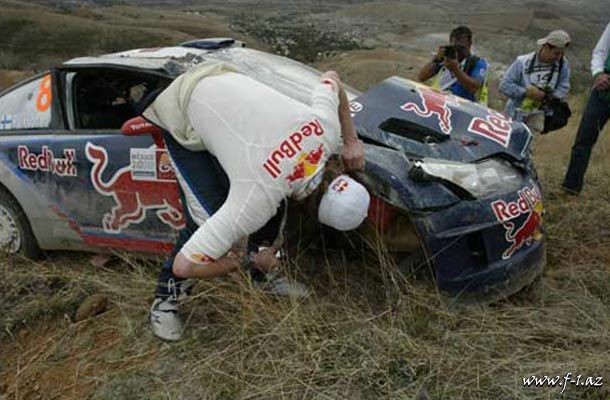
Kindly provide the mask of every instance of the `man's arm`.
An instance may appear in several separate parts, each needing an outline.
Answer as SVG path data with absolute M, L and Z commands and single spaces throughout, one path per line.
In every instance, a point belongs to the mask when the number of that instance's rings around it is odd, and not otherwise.
M 364 169 L 365 160 L 364 155 L 364 147 L 363 143 L 357 136 L 357 132 L 350 113 L 349 106 L 349 101 L 338 74 L 334 71 L 327 71 L 321 77 L 321 83 L 332 88 L 332 96 L 322 95 L 322 93 L 331 93 L 329 92 L 314 92 L 313 106 L 321 113 L 330 111 L 334 116 L 338 118 L 342 138 L 344 143 L 342 157 L 347 170 L 360 170 Z M 331 97 L 336 103 L 324 102 L 324 97 Z M 336 101 L 338 98 L 338 106 Z
M 345 166 L 347 170 L 363 170 L 365 165 L 364 148 L 363 142 L 358 138 L 356 128 L 353 122 L 349 108 L 349 103 L 344 88 L 340 85 L 339 94 L 339 117 L 341 128 L 341 133 L 343 138 L 344 144 L 342 155 Z
M 605 70 L 605 65 L 610 49 L 610 23 L 609 23 L 603 33 L 593 51 L 591 63 L 591 71 L 594 78 L 594 87 L 599 90 L 610 90 L 610 74 L 604 72 Z
M 212 278 L 225 275 L 237 269 L 241 264 L 245 255 L 245 251 L 241 252 L 230 252 L 225 256 L 217 260 L 208 260 L 197 262 L 189 258 L 181 251 L 176 255 L 173 266 L 173 271 L 174 275 L 180 278 L 193 278 L 212 279 Z
M 244 244 L 235 245 L 239 239 L 260 230 L 277 212 L 277 204 L 271 204 L 265 195 L 256 191 L 256 187 L 245 187 L 241 185 L 232 185 L 224 205 L 195 231 L 176 257 L 173 266 L 173 271 L 176 276 L 183 278 L 211 278 L 227 274 L 240 266 L 246 253 L 246 249 Z M 258 268 L 262 270 L 276 266 L 257 264 Z
M 501 80 L 499 87 L 499 91 L 504 95 L 514 100 L 518 100 L 524 98 L 526 94 L 526 88 L 522 82 L 523 65 L 517 58 L 505 73 Z
M 610 22 L 606 27 L 596 46 L 593 51 L 592 55 L 591 64 L 591 68 L 592 76 L 596 77 L 596 75 L 604 72 L 604 68 L 610 47 Z
M 567 58 L 564 58 L 563 66 L 561 71 L 559 71 L 558 82 L 556 87 L 553 92 L 553 96 L 557 98 L 563 99 L 568 95 L 570 88 L 570 77 L 571 73 L 569 65 Z
M 439 46 L 437 53 L 433 59 L 429 63 L 422 67 L 418 73 L 418 79 L 420 82 L 424 82 L 428 80 L 434 76 L 439 72 L 444 55 L 444 46 Z
M 467 73 L 460 68 L 460 65 L 457 59 L 445 59 L 445 67 L 450 71 L 451 71 L 461 85 L 472 94 L 474 94 L 480 89 L 483 84 L 484 80 L 479 77 L 476 73 L 474 77 L 469 76 Z M 478 69 L 481 70 L 480 66 Z M 485 70 L 486 73 L 486 67 Z

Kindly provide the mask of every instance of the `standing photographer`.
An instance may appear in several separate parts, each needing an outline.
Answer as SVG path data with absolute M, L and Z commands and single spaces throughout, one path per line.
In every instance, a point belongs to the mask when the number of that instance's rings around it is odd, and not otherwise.
M 570 89 L 570 70 L 568 60 L 564 55 L 565 49 L 570 45 L 570 36 L 564 30 L 554 30 L 547 37 L 537 40 L 538 50 L 528 54 L 518 56 L 503 76 L 499 88 L 500 92 L 509 98 L 504 112 L 510 117 L 516 120 L 525 122 L 532 131 L 544 133 L 565 125 L 569 116 L 569 109 L 565 103 L 561 102 L 567 95 Z
M 483 59 L 471 54 L 472 40 L 472 31 L 464 26 L 459 26 L 450 33 L 450 45 L 440 46 L 435 57 L 419 71 L 418 79 L 423 82 L 433 78 L 431 86 L 442 91 L 448 91 L 457 96 L 486 105 L 488 95 L 486 78 L 487 72 L 487 62 Z

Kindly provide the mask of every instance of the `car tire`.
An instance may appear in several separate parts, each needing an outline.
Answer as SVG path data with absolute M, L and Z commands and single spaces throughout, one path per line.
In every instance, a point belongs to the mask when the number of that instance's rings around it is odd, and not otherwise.
M 42 257 L 42 252 L 34 235 L 28 220 L 22 209 L 14 197 L 0 187 L 0 252 L 8 252 L 8 254 L 16 254 L 27 258 L 36 259 Z

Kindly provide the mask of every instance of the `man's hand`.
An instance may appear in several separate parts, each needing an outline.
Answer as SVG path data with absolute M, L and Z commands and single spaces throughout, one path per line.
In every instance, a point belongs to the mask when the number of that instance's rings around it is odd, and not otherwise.
M 604 73 L 600 73 L 595 76 L 593 86 L 596 89 L 601 91 L 610 90 L 610 74 Z
M 444 61 L 444 67 L 453 73 L 456 74 L 457 71 L 460 70 L 460 64 L 457 59 L 458 58 L 445 58 Z
M 526 97 L 537 100 L 541 101 L 544 100 L 545 96 L 546 96 L 545 92 L 536 87 L 532 85 L 528 85 L 526 89 Z
M 440 46 L 439 46 L 436 54 L 433 61 L 438 62 L 444 61 L 443 60 L 445 56 L 445 47 L 446 46 L 442 45 Z
M 252 252 L 249 257 L 253 267 L 262 271 L 267 272 L 279 269 L 281 266 L 281 262 L 276 256 L 277 249 L 273 247 L 269 247 L 261 250 L 256 253 Z
M 341 86 L 341 81 L 339 77 L 339 74 L 335 71 L 329 70 L 331 71 L 327 71 L 321 75 L 320 80 L 329 79 L 335 82 L 339 86 Z
M 344 141 L 344 145 L 342 153 L 342 157 L 346 170 L 364 170 L 365 163 L 364 146 L 363 142 L 359 139 L 350 137 L 346 137 Z

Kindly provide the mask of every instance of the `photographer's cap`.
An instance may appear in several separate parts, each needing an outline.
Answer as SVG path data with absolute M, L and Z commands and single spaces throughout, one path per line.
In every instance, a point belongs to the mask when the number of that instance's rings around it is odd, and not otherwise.
M 346 175 L 341 175 L 331 182 L 319 205 L 318 216 L 320 222 L 341 231 L 351 230 L 357 228 L 367 216 L 370 200 L 370 196 L 365 187 L 353 179 Z
M 548 44 L 562 49 L 566 47 L 571 43 L 571 39 L 568 33 L 563 30 L 556 30 L 549 33 L 546 37 L 542 38 L 537 41 L 537 45 L 542 46 Z

